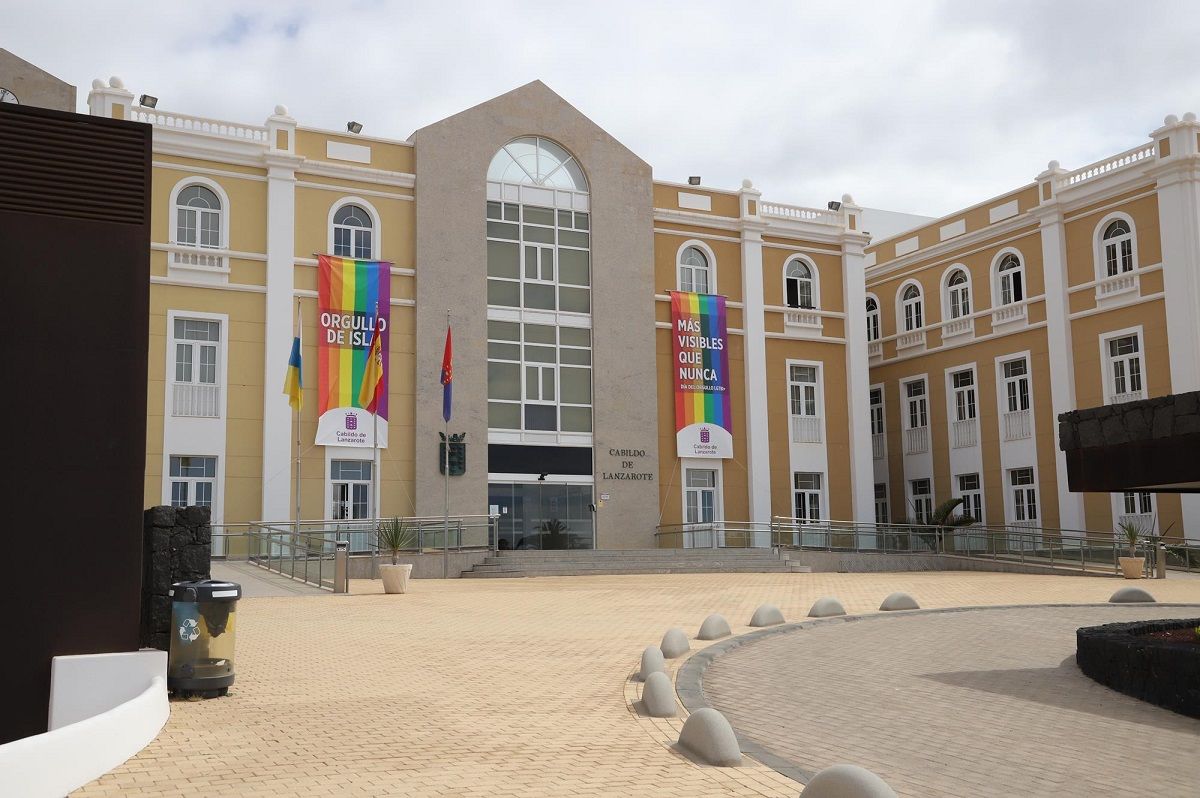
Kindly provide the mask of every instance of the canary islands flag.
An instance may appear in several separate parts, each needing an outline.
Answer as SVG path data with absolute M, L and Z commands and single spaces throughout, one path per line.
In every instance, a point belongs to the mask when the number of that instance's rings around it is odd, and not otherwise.
M 448 423 L 451 416 L 453 370 L 452 365 L 452 341 L 451 330 L 448 325 L 441 374 L 441 383 L 443 387 L 443 420 Z
M 285 377 L 283 393 L 289 397 L 289 403 L 291 407 L 298 411 L 302 408 L 302 391 L 301 348 L 300 326 L 298 322 L 295 336 L 293 340 Z

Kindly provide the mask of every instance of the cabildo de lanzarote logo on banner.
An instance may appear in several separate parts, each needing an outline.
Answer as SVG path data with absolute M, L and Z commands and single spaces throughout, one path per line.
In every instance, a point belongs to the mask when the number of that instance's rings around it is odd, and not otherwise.
M 728 344 L 725 296 L 672 291 L 672 335 L 673 369 L 676 415 L 677 456 L 683 457 L 731 458 L 733 454 L 729 384 Z

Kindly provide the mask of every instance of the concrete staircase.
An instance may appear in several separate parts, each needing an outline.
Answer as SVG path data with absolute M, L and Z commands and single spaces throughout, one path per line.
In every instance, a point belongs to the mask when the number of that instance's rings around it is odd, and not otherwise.
M 465 578 L 517 578 L 521 577 L 638 574 L 716 573 L 777 573 L 810 572 L 811 568 L 801 565 L 770 549 L 651 549 L 643 550 L 541 550 L 501 551 L 461 574 Z

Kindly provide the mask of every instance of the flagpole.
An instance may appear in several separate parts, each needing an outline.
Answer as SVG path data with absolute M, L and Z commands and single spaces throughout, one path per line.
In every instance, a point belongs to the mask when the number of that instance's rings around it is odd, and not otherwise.
M 443 465 L 444 501 L 443 534 L 444 551 L 443 555 L 443 579 L 448 578 L 448 488 L 450 444 L 447 415 L 444 411 L 444 461 Z M 450 323 L 450 310 L 447 309 L 446 317 L 448 331 Z
M 381 515 L 380 510 L 381 498 L 379 491 L 378 472 L 379 468 L 378 463 L 378 418 L 379 412 L 378 383 L 376 389 L 376 398 L 373 419 L 372 440 L 373 444 L 372 473 L 372 500 L 374 504 L 374 514 L 377 520 Z M 372 343 L 375 344 L 374 337 L 378 337 L 380 324 L 379 313 L 379 304 L 376 300 L 375 309 L 375 317 L 374 321 L 375 327 Z M 382 350 L 380 346 L 380 360 L 382 363 Z M 382 372 L 378 378 L 382 382 Z M 378 522 L 376 531 L 378 540 Z
M 295 515 L 294 521 L 295 535 L 299 535 L 301 512 L 301 496 L 300 492 L 301 480 L 300 470 L 301 466 L 300 454 L 301 450 L 300 415 L 300 408 L 296 406 L 294 410 L 295 424 L 295 485 L 294 489 Z M 297 298 L 297 339 L 302 335 L 302 310 L 301 301 Z M 301 401 L 295 404 L 300 405 Z

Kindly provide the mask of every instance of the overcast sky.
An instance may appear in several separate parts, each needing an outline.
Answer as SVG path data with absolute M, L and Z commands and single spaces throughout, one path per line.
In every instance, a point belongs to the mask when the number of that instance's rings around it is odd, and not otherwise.
M 701 174 L 706 185 L 733 188 L 749 176 L 770 200 L 817 207 L 849 191 L 861 205 L 937 216 L 1028 183 L 1053 157 L 1070 169 L 1142 143 L 1166 114 L 1200 109 L 1200 2 L 1024 2 L 737 2 L 454 2 L 406 3 L 302 0 L 173 2 L 0 0 L 0 46 L 78 86 L 81 110 L 92 78 L 120 75 L 132 91 L 160 96 L 158 108 L 259 124 L 282 102 L 302 124 L 339 129 L 351 118 L 364 123 L 364 134 L 405 138 L 418 128 L 538 77 L 652 165 L 658 179 L 678 181 Z

